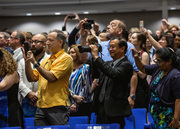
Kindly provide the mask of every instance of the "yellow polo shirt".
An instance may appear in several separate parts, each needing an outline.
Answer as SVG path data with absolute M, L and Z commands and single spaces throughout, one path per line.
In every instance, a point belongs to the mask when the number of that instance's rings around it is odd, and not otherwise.
M 37 106 L 40 108 L 48 108 L 56 106 L 62 106 L 60 105 L 66 106 L 70 106 L 69 99 L 69 92 L 68 88 L 69 82 L 69 78 L 73 69 L 73 61 L 70 55 L 68 55 L 62 48 L 62 50 L 55 54 L 56 55 L 52 55 L 48 58 L 45 58 L 41 64 L 42 67 L 50 71 L 56 76 L 57 80 L 53 82 L 49 82 L 36 70 L 38 69 L 33 70 L 34 74 L 39 78 L 38 87 L 38 97 Z

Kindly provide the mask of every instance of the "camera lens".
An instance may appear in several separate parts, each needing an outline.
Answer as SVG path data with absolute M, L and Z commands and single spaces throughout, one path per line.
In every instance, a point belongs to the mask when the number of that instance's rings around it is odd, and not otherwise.
M 87 52 L 91 52 L 91 48 L 88 46 L 78 46 L 79 51 L 80 53 Z M 102 52 L 102 46 L 100 44 L 96 43 L 93 45 L 96 45 L 98 49 L 98 52 Z
M 79 51 L 80 53 L 87 52 L 91 52 L 91 48 L 88 46 L 78 46 Z

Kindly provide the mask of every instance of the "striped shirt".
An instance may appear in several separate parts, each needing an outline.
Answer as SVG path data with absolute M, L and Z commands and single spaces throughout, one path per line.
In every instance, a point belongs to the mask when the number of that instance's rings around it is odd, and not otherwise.
M 71 97 L 74 95 L 83 96 L 85 99 L 84 103 L 86 103 L 90 102 L 91 98 L 91 81 L 90 72 L 89 65 L 87 64 L 83 64 L 80 68 L 76 69 L 72 72 L 70 77 L 69 80 L 69 85 L 70 99 L 70 103 L 72 104 L 76 101 Z

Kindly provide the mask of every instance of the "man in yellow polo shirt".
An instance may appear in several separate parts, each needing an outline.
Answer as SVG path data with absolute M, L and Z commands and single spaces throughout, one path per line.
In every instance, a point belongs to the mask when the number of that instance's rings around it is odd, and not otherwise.
M 38 64 L 34 57 L 32 52 L 30 51 L 27 52 L 27 56 L 25 60 L 25 65 L 26 75 L 28 79 L 29 82 L 39 81 L 38 88 L 38 95 L 37 108 L 38 106 L 34 120 L 35 126 L 59 125 L 69 124 L 68 123 L 70 110 L 69 109 L 70 104 L 69 103 L 69 92 L 68 88 L 69 78 L 73 69 L 73 62 L 71 57 L 64 51 L 63 46 L 66 40 L 65 36 L 62 31 L 56 30 L 54 30 L 49 33 L 48 37 L 47 42 L 48 47 L 52 54 L 49 58 L 44 59 L 42 63 Z M 33 64 L 36 69 L 32 70 L 30 63 L 30 62 Z

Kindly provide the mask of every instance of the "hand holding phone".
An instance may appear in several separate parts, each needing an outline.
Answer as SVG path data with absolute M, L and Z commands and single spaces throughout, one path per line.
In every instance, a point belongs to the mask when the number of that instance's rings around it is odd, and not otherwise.
M 27 56 L 27 52 L 29 51 L 29 44 L 30 43 L 26 42 L 24 44 L 25 55 Z
M 133 58 L 134 57 L 138 57 L 139 55 L 138 56 L 138 51 L 136 49 L 132 48 L 131 49 Z
M 130 49 L 132 50 L 132 55 L 134 58 L 134 49 Z

